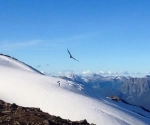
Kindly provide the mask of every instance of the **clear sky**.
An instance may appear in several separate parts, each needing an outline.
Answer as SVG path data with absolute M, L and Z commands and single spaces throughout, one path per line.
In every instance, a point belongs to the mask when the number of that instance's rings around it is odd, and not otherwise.
M 7 54 L 16 58 L 40 70 L 56 75 L 60 73 L 68 72 L 89 74 L 92 73 L 109 74 L 114 75 L 118 74 L 135 75 L 144 75 L 150 72 L 150 0 L 0 0 L 0 53 Z M 67 52 L 67 47 L 74 57 L 80 61 L 78 62 L 69 58 L 69 54 Z

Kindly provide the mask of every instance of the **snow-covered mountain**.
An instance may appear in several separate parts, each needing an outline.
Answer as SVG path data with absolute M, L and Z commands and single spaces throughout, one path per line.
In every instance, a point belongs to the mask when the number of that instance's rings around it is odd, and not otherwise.
M 150 76 L 148 76 L 141 78 L 135 78 L 128 76 L 129 77 L 121 76 L 110 76 L 104 77 L 100 75 L 96 74 L 89 76 L 80 76 L 73 74 L 75 75 L 65 76 L 61 76 L 61 78 L 74 82 L 82 84 L 88 87 L 96 93 L 94 95 L 100 96 L 98 95 L 111 96 L 113 95 L 118 96 L 127 101 L 127 102 L 132 104 L 135 105 L 141 106 L 149 110 L 150 110 Z
M 52 77 L 43 75 L 38 71 L 31 67 L 13 58 L 4 55 L 0 55 L 0 99 L 4 100 L 11 103 L 15 103 L 22 106 L 33 107 L 38 107 L 42 110 L 49 113 L 53 115 L 60 116 L 65 119 L 76 120 L 87 119 L 88 122 L 97 124 L 98 125 L 150 125 L 150 114 L 138 107 L 134 106 L 128 105 L 122 102 L 116 102 L 104 97 L 100 96 L 98 98 L 94 97 L 94 91 L 90 90 L 88 84 L 82 84 L 71 81 L 65 79 Z

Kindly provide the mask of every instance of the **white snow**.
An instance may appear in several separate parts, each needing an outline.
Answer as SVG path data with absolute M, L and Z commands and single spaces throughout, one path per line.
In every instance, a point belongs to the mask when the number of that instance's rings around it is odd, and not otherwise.
M 91 97 L 87 95 L 83 94 L 82 89 L 83 91 L 84 87 L 74 83 L 69 83 L 63 79 L 46 76 L 40 74 L 24 64 L 6 56 L 0 55 L 0 99 L 11 103 L 15 103 L 22 106 L 34 107 L 38 107 L 42 110 L 49 113 L 49 114 L 59 116 L 66 119 L 75 120 L 73 121 L 87 119 L 88 122 L 97 124 L 98 125 L 150 125 L 150 115 L 146 112 L 136 107 L 135 107 L 121 103 L 118 103 L 108 99 L 104 98 L 96 99 Z M 142 116 L 138 114 L 143 114 L 147 117 Z M 59 87 L 58 81 L 60 81 L 60 85 Z

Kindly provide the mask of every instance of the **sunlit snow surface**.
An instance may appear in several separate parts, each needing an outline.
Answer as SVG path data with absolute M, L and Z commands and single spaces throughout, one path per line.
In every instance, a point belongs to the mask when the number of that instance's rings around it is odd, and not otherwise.
M 15 103 L 22 106 L 34 107 L 38 107 L 42 110 L 49 113 L 49 114 L 59 116 L 66 119 L 75 120 L 80 120 L 87 119 L 88 122 L 97 124 L 98 125 L 150 125 L 150 113 L 143 111 L 142 109 L 119 102 L 115 102 L 110 100 L 106 98 L 101 97 L 98 99 L 90 97 L 90 93 L 83 94 L 85 91 L 84 86 L 66 81 L 62 79 L 42 75 L 32 69 L 26 65 L 11 58 L 6 56 L 0 55 L 0 99 L 11 103 Z M 59 87 L 58 81 L 60 81 L 60 85 Z

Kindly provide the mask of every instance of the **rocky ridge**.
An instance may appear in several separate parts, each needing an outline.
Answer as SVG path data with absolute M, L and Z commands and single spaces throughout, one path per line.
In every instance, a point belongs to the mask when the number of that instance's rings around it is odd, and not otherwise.
M 54 116 L 44 112 L 39 108 L 35 108 L 23 107 L 19 106 L 14 103 L 12 104 L 5 102 L 2 100 L 0 100 L 0 125 L 95 125 L 93 124 L 89 124 L 86 120 L 76 121 L 71 121 L 67 119 L 62 119 L 62 118 L 58 116 Z

